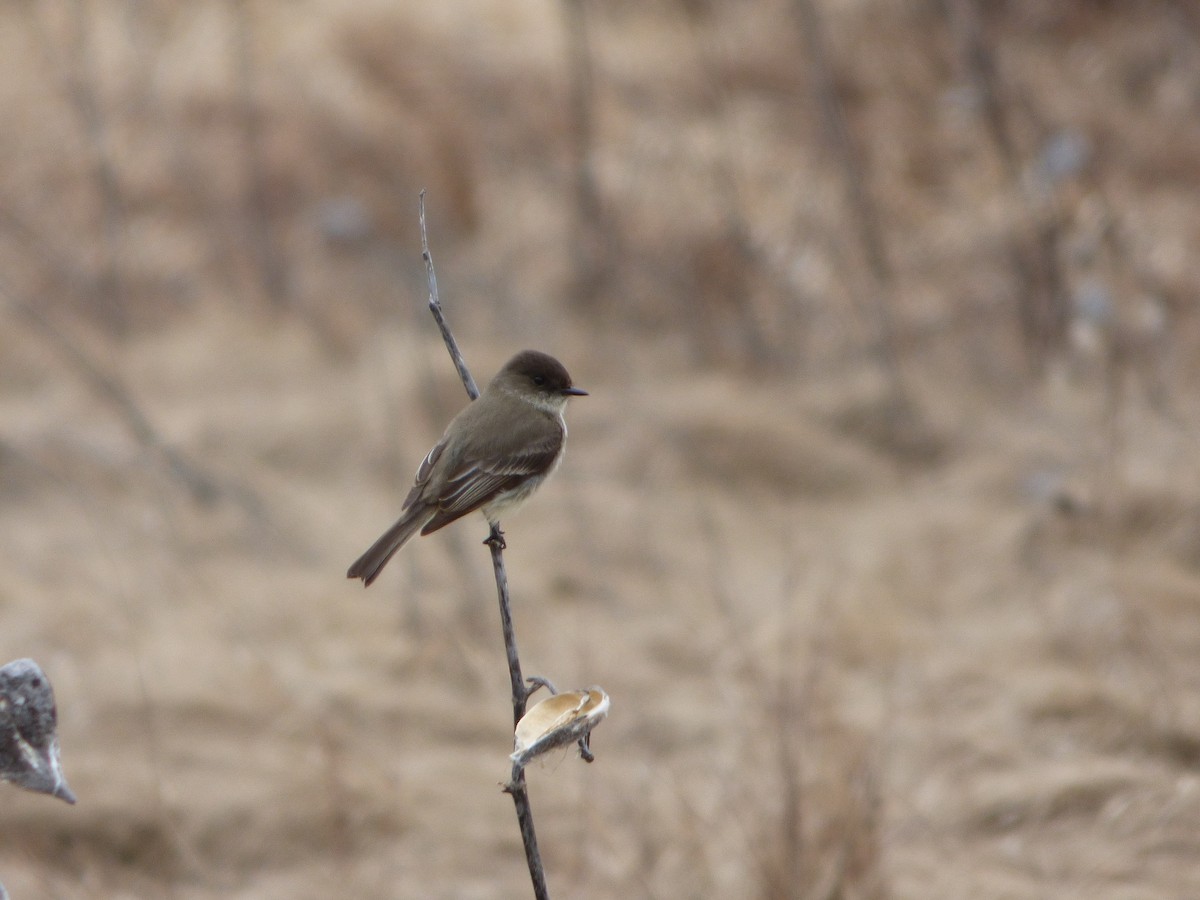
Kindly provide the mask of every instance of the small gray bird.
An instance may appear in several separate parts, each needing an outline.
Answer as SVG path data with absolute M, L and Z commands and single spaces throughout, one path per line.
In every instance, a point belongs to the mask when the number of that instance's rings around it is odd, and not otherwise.
M 403 505 L 404 514 L 348 569 L 347 578 L 360 578 L 369 587 L 389 560 L 418 530 L 424 536 L 475 510 L 482 510 L 492 528 L 488 541 L 504 546 L 499 524 L 501 514 L 513 512 L 555 471 L 562 457 L 567 431 L 563 415 L 568 398 L 588 394 L 575 386 L 561 362 L 544 353 L 526 350 L 511 358 L 474 401 L 468 404 L 450 423 L 441 439 L 429 452 L 417 470 L 415 482 Z
M 28 790 L 50 794 L 72 804 L 77 802 L 62 773 L 56 728 L 57 712 L 51 683 L 33 659 L 20 659 L 0 667 L 0 778 Z

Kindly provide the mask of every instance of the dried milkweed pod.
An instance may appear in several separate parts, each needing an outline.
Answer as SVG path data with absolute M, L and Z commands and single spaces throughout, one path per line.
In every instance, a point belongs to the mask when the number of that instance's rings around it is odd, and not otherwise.
M 515 749 L 510 758 L 519 766 L 524 766 L 533 758 L 553 748 L 578 741 L 585 759 L 592 761 L 587 742 L 591 731 L 607 715 L 610 703 L 608 695 L 599 687 L 555 694 L 540 701 L 528 710 L 515 728 Z
M 0 778 L 23 788 L 52 795 L 72 804 L 77 802 L 62 772 L 57 731 L 57 713 L 52 686 L 44 673 L 33 659 L 20 659 L 0 667 Z

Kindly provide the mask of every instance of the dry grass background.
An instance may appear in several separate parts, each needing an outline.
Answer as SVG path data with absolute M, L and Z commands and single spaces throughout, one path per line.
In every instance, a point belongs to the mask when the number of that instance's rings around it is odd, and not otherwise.
M 57 685 L 65 766 L 80 805 L 0 790 L 0 876 L 15 898 L 497 898 L 529 894 L 511 803 L 499 792 L 509 748 L 507 685 L 482 523 L 465 523 L 407 549 L 369 593 L 342 578 L 346 565 L 392 519 L 419 457 L 463 398 L 425 310 L 414 200 L 426 188 L 442 297 L 478 378 L 523 345 L 556 352 L 593 396 L 572 405 L 570 451 L 560 475 L 508 529 L 517 632 L 526 668 L 570 687 L 601 683 L 614 699 L 589 768 L 567 754 L 531 770 L 531 792 L 553 895 L 567 897 L 880 898 L 1200 897 L 1200 473 L 1196 464 L 1200 259 L 1200 20 L 1187 2 L 905 0 L 451 3 L 51 0 L 0 7 L 0 501 L 0 659 L 35 656 Z M 830 90 L 842 104 L 850 145 L 829 122 Z M 845 186 L 857 161 L 859 200 Z

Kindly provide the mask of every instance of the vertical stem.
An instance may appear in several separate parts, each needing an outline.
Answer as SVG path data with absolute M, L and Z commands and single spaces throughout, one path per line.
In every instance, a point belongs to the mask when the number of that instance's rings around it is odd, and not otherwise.
M 510 598 L 498 523 L 488 543 L 491 553 L 499 604 L 502 630 L 509 670 L 515 728 L 525 712 L 528 694 L 522 673 L 512 620 Z M 529 801 L 523 767 L 514 765 L 511 778 L 505 789 L 513 798 L 536 900 L 550 900 L 537 842 L 531 806 Z M 419 196 L 419 220 L 422 244 L 422 256 L 426 266 L 429 288 L 428 304 L 465 388 L 472 401 L 478 397 L 479 391 L 444 316 L 437 290 L 436 276 L 428 243 L 423 189 Z
M 497 587 L 502 629 L 510 675 L 512 694 L 514 721 L 514 728 L 525 713 L 527 695 L 518 653 L 512 620 L 507 578 L 502 548 L 494 541 L 490 546 L 493 566 Z
M 523 679 L 512 620 L 507 578 L 502 549 L 497 542 L 492 542 L 490 546 L 499 602 L 501 622 L 509 668 L 512 694 L 514 728 L 525 712 L 528 693 Z M 513 764 L 511 777 L 505 789 L 513 798 L 536 900 L 550 900 L 537 842 L 531 806 L 529 801 L 523 766 Z

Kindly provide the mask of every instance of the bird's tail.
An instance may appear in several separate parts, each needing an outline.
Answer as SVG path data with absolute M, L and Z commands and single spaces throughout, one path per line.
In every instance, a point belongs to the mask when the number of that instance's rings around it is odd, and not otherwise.
M 347 578 L 361 578 L 366 586 L 370 586 L 393 555 L 431 518 L 433 511 L 425 506 L 418 505 L 409 510 L 393 525 L 364 553 L 347 570 Z

